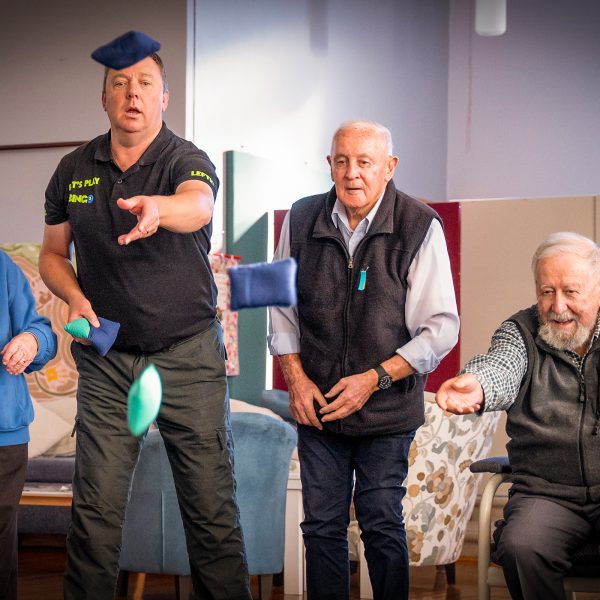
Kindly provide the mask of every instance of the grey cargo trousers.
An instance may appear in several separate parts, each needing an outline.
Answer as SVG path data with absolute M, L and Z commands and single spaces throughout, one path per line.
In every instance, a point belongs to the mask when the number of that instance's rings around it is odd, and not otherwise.
M 73 493 L 72 523 L 67 541 L 67 563 L 64 581 L 64 597 L 68 599 L 112 599 L 115 593 L 123 521 L 133 473 L 143 441 L 130 435 L 127 425 L 127 393 L 132 383 L 150 362 L 156 366 L 162 379 L 163 401 L 157 421 L 172 468 L 185 531 L 193 584 L 198 598 L 215 599 L 250 600 L 247 566 L 235 495 L 233 472 L 233 453 L 224 360 L 225 354 L 220 324 L 216 321 L 209 329 L 159 352 L 148 354 L 133 354 L 111 350 L 104 359 L 90 347 L 74 343 L 72 349 L 80 376 L 77 397 L 77 448 Z

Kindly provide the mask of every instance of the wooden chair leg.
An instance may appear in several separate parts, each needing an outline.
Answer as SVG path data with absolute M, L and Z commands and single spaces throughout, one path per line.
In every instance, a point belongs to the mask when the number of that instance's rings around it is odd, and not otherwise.
M 440 565 L 436 565 L 436 577 L 435 586 L 441 589 L 445 586 L 452 585 L 456 584 L 456 574 L 455 563 L 449 563 L 451 564 Z
M 272 595 L 273 583 L 273 574 L 264 574 L 258 576 L 259 590 L 259 600 L 271 600 Z
M 445 564 L 446 580 L 448 585 L 455 585 L 456 581 L 456 563 Z
M 144 592 L 145 583 L 146 577 L 146 573 L 129 573 L 129 592 L 128 597 L 132 600 L 142 600 Z
M 177 600 L 190 600 L 193 596 L 193 588 L 191 576 L 176 576 L 175 579 L 176 592 L 176 596 Z

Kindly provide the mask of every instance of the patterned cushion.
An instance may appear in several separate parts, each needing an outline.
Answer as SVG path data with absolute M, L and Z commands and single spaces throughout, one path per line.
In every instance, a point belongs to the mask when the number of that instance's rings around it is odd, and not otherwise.
M 477 497 L 478 478 L 469 470 L 470 463 L 488 455 L 499 416 L 497 412 L 480 415 L 456 416 L 441 410 L 434 401 L 434 394 L 425 392 L 425 423 L 417 432 L 409 453 L 409 472 L 405 484 L 407 491 L 403 504 L 410 563 L 414 566 L 443 565 L 455 562 L 461 554 L 466 531 Z M 350 558 L 358 556 L 358 523 L 352 519 L 349 530 Z

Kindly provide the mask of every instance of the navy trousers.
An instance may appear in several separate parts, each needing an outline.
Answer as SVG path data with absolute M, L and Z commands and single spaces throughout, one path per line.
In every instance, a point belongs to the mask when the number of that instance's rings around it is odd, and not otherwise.
M 402 500 L 406 492 L 404 484 L 408 469 L 408 454 L 415 432 L 374 436 L 346 436 L 308 426 L 298 425 L 298 443 L 305 518 L 301 525 L 306 551 L 308 600 L 345 600 L 349 598 L 350 581 L 347 530 L 353 489 L 355 512 L 359 524 L 375 600 L 402 600 L 408 598 L 409 561 L 402 510 Z

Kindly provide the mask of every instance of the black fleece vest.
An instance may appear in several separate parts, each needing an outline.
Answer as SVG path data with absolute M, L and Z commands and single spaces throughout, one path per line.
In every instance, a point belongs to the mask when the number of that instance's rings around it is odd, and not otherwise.
M 538 335 L 539 325 L 537 307 L 533 306 L 514 315 L 510 320 L 516 323 L 526 343 L 528 360 L 528 368 L 516 401 L 509 410 L 506 430 L 511 439 L 507 445 L 508 454 L 514 474 L 511 478 L 514 490 L 566 500 L 581 504 L 600 501 L 600 437 L 598 433 L 599 415 L 599 389 L 600 345 L 597 339 L 584 359 L 582 374 L 565 353 L 549 346 Z
M 394 355 L 395 351 L 411 339 L 405 323 L 405 303 L 409 268 L 434 218 L 439 218 L 432 209 L 395 189 L 390 181 L 369 232 L 358 245 L 351 261 L 340 232 L 335 226 L 331 217 L 336 198 L 335 187 L 328 193 L 301 199 L 292 206 L 290 217 L 290 253 L 298 261 L 298 308 L 300 332 L 300 357 L 305 371 L 324 394 L 341 378 L 369 370 Z M 412 431 L 424 422 L 423 391 L 426 376 L 413 375 L 393 384 L 391 388 L 375 392 L 361 410 L 344 419 L 324 424 L 327 428 L 349 435 L 381 434 Z M 365 282 L 364 289 L 359 290 L 362 271 Z

